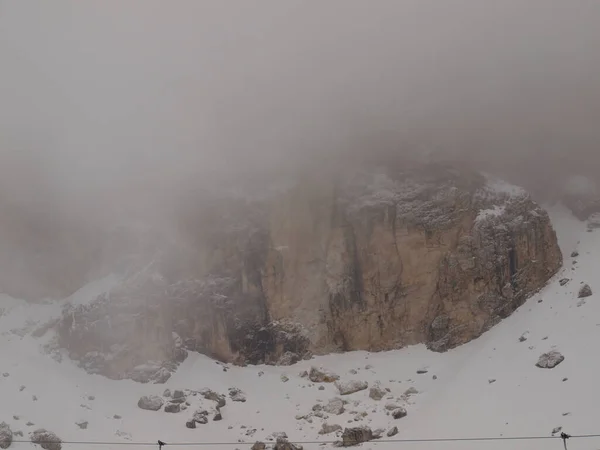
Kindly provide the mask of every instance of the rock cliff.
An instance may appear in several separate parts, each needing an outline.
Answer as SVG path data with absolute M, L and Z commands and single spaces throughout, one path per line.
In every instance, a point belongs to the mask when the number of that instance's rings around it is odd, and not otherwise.
M 474 339 L 519 307 L 531 294 L 542 287 L 563 262 L 548 215 L 523 190 L 487 176 L 443 165 L 396 168 L 391 167 L 341 171 L 328 176 L 316 172 L 264 196 L 217 196 L 180 222 L 179 236 L 186 236 L 185 246 L 176 240 L 157 245 L 154 252 L 125 273 L 119 286 L 89 305 L 68 306 L 58 327 L 60 344 L 88 370 L 109 376 L 161 382 L 188 351 L 197 351 L 227 362 L 291 364 L 314 353 L 356 350 L 380 351 L 423 342 L 433 351 L 443 351 Z

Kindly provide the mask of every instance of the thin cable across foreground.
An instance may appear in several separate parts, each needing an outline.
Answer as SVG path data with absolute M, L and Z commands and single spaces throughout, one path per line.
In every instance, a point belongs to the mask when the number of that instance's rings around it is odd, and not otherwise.
M 416 443 L 424 443 L 465 442 L 502 441 L 537 440 L 560 440 L 575 439 L 600 438 L 600 434 L 565 435 L 564 433 L 557 436 L 519 436 L 479 437 L 445 438 L 399 439 L 377 440 L 369 441 L 369 444 Z M 252 445 L 257 441 L 225 442 L 161 442 L 161 445 L 157 442 L 134 442 L 100 441 L 62 441 L 62 444 L 69 445 L 95 445 L 99 446 L 116 445 L 143 446 L 192 446 Z M 305 445 L 316 444 L 334 444 L 340 442 L 340 440 L 298 441 L 293 441 L 288 441 L 293 444 Z M 12 443 L 32 443 L 28 440 L 13 440 Z M 36 442 L 36 444 L 54 444 L 57 442 Z

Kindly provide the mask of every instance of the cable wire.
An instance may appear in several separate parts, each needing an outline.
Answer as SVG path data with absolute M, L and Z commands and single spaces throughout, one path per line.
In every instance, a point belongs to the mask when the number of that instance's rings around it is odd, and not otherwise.
M 539 440 L 563 439 L 560 435 L 558 436 L 523 436 L 473 437 L 451 438 L 392 439 L 385 440 L 377 439 L 368 442 L 370 444 L 411 443 L 430 443 L 435 442 L 439 443 L 450 442 L 472 442 L 495 441 Z M 96 441 L 62 441 L 62 444 L 69 445 L 96 445 L 100 446 L 115 445 L 146 446 L 159 446 L 158 442 Z M 242 441 L 240 442 L 167 442 L 163 444 L 165 447 L 176 446 L 205 446 L 209 445 L 213 446 L 226 445 L 252 445 L 257 441 Z M 341 440 L 293 441 L 289 439 L 289 443 L 302 445 L 317 444 L 335 444 Z M 585 434 L 581 435 L 570 435 L 568 439 L 573 439 L 600 438 L 600 434 Z M 33 443 L 29 440 L 13 440 L 12 443 Z M 39 441 L 34 444 L 57 444 L 52 441 L 44 442 Z

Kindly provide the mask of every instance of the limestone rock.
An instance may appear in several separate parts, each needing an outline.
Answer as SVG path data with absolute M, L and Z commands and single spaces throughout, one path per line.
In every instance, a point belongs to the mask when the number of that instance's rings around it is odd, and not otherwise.
M 169 403 L 165 406 L 164 410 L 165 412 L 170 413 L 179 413 L 181 410 L 181 405 L 177 403 Z
M 395 426 L 394 425 L 387 433 L 387 435 L 388 437 L 392 437 L 398 434 L 399 431 L 397 427 Z
M 399 419 L 403 418 L 407 416 L 407 412 L 405 408 L 401 407 L 392 411 L 392 417 L 395 419 Z
M 142 396 L 138 402 L 138 408 L 146 410 L 157 411 L 161 409 L 164 404 L 164 400 L 160 397 L 152 395 L 150 396 Z
M 203 424 L 207 424 L 208 422 L 208 411 L 202 410 L 197 410 L 193 415 L 193 419 L 196 423 Z
M 302 446 L 296 445 L 292 443 L 289 442 L 286 438 L 282 437 L 278 437 L 274 446 L 273 445 L 273 450 L 302 450 Z
M 342 435 L 342 444 L 344 447 L 355 446 L 373 439 L 373 435 L 372 430 L 368 427 L 356 427 L 352 428 L 345 428 Z
M 246 397 L 244 393 L 240 389 L 236 388 L 230 388 L 229 391 L 229 395 L 232 401 L 237 402 L 246 402 Z
M 32 443 L 40 445 L 44 450 L 62 450 L 62 442 L 60 438 L 54 433 L 43 429 L 39 429 L 30 434 L 30 438 Z
M 336 381 L 335 384 L 338 390 L 341 395 L 349 395 L 360 391 L 368 388 L 368 383 L 364 381 L 351 380 L 344 382 L 340 381 Z
M 318 433 L 322 435 L 334 433 L 334 432 L 342 430 L 342 426 L 335 424 L 330 425 L 326 423 L 322 423 L 322 429 Z
M 226 400 L 225 396 L 217 393 L 209 389 L 206 388 L 202 390 L 201 389 L 200 393 L 205 399 L 214 401 L 217 403 L 217 407 L 220 408 L 224 407 L 226 404 Z
M 344 406 L 344 401 L 341 399 L 336 397 L 336 398 L 331 399 L 322 409 L 326 412 L 330 414 L 337 415 L 339 415 L 343 413 L 345 409 Z
M 321 368 L 311 367 L 309 374 L 309 378 L 312 382 L 319 383 L 332 383 L 339 380 L 339 376 L 336 374 Z
M 7 424 L 3 422 L 1 423 L 0 424 L 0 449 L 6 449 L 10 447 L 12 443 L 13 439 L 13 433 L 8 424 Z
M 370 388 L 369 393 L 369 397 L 374 400 L 378 401 L 382 399 L 388 393 L 378 384 L 376 384 Z
M 587 284 L 584 284 L 580 289 L 578 293 L 578 298 L 586 298 L 592 296 L 592 291 L 591 287 Z
M 550 351 L 550 352 L 542 354 L 539 358 L 538 362 L 536 364 L 537 367 L 551 369 L 555 367 L 559 364 L 564 361 L 565 357 L 561 353 L 557 351 Z

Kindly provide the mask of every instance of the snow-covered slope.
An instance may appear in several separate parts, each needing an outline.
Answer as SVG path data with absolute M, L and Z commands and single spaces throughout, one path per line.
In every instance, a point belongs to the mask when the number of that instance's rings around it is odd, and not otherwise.
M 443 354 L 433 353 L 420 346 L 380 353 L 357 352 L 319 357 L 288 367 L 255 366 L 227 368 L 201 355 L 190 355 L 166 385 L 146 385 L 88 375 L 64 357 L 60 363 L 55 352 L 52 358 L 45 349 L 51 336 L 34 337 L 30 334 L 48 319 L 58 316 L 60 305 L 31 305 L 6 297 L 0 298 L 0 378 L 0 420 L 9 424 L 13 431 L 23 431 L 25 441 L 32 430 L 42 427 L 55 432 L 65 441 L 92 441 L 115 442 L 98 448 L 120 448 L 119 442 L 188 442 L 231 443 L 208 448 L 249 448 L 255 440 L 264 440 L 273 432 L 286 432 L 291 441 L 334 441 L 337 434 L 318 435 L 323 422 L 345 426 L 368 425 L 373 429 L 398 427 L 399 435 L 364 444 L 365 448 L 384 447 L 459 449 L 561 449 L 563 442 L 539 440 L 470 442 L 384 443 L 391 439 L 538 436 L 550 436 L 553 429 L 560 426 L 570 434 L 600 433 L 600 405 L 597 388 L 600 364 L 594 344 L 600 340 L 600 305 L 596 294 L 581 301 L 576 297 L 582 282 L 600 289 L 596 277 L 600 268 L 600 232 L 587 232 L 586 227 L 559 206 L 550 211 L 565 258 L 565 266 L 546 288 L 523 305 L 518 311 L 475 341 Z M 247 402 L 233 402 L 229 397 L 222 411 L 223 420 L 215 422 L 209 413 L 209 423 L 190 430 L 184 424 L 198 408 L 213 409 L 216 403 L 188 393 L 189 409 L 178 413 L 155 412 L 138 409 L 137 402 L 142 395 L 162 395 L 165 388 L 199 391 L 205 387 L 224 394 L 233 386 L 246 393 Z M 348 401 L 342 415 L 329 414 L 327 420 L 310 415 L 315 404 L 324 404 L 339 395 L 334 384 L 312 382 L 299 374 L 312 366 L 323 367 L 337 373 L 342 380 L 366 380 L 372 387 L 378 380 L 390 393 L 379 402 L 370 398 L 368 389 L 341 398 Z M 551 370 L 535 367 L 540 354 L 555 349 L 565 356 L 564 362 Z M 79 303 L 105 289 L 111 280 L 105 280 L 76 294 Z M 384 406 L 392 401 L 406 407 L 409 416 L 395 421 Z M 571 440 L 569 448 L 574 449 L 600 445 L 600 440 Z M 67 443 L 62 448 L 82 448 L 88 445 Z M 29 443 L 14 442 L 12 448 L 31 447 Z M 304 444 L 305 449 L 318 448 L 320 444 Z M 568 257 L 574 249 L 580 253 L 575 259 Z M 403 395 L 411 387 L 419 393 Z M 88 421 L 86 430 L 75 424 Z M 565 286 L 559 279 L 570 278 Z

